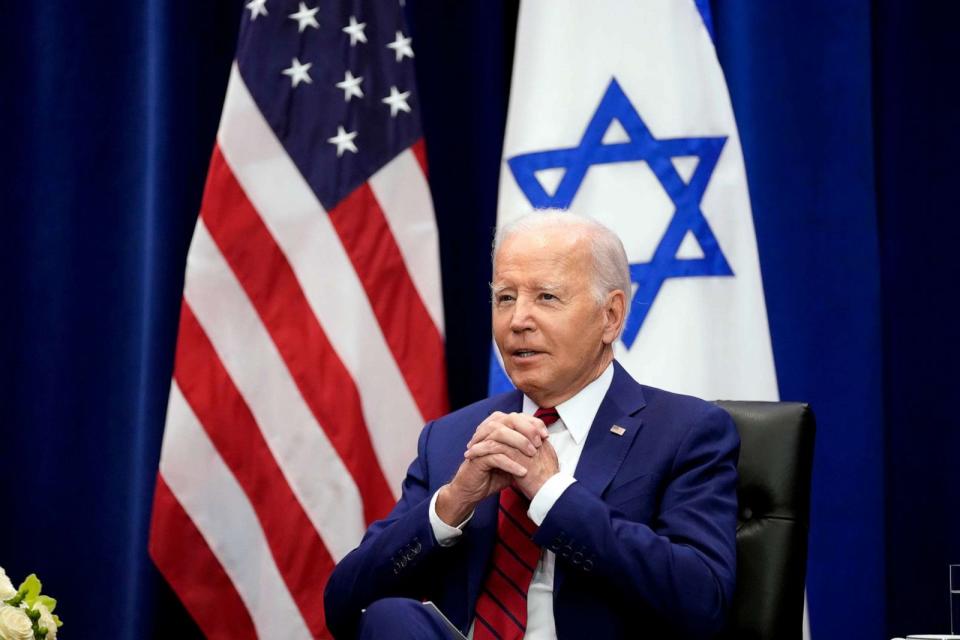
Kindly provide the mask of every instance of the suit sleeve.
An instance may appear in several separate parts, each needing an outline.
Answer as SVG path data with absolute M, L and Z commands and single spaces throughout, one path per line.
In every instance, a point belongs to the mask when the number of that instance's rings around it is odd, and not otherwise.
M 436 542 L 429 521 L 428 511 L 431 495 L 425 453 L 433 422 L 422 430 L 418 444 L 418 456 L 409 467 L 403 484 L 401 498 L 387 517 L 372 524 L 358 547 L 345 556 L 338 564 L 331 575 L 324 591 L 324 604 L 327 626 L 336 638 L 354 637 L 362 610 L 373 602 L 384 597 L 419 597 L 425 572 L 424 568 L 430 556 L 443 550 Z
M 700 420 L 694 420 L 683 437 L 673 462 L 657 516 L 649 525 L 631 521 L 577 482 L 568 487 L 547 514 L 534 540 L 555 552 L 568 573 L 596 577 L 691 634 L 705 635 L 722 629 L 735 584 L 736 473 L 739 439 L 728 413 L 711 405 Z

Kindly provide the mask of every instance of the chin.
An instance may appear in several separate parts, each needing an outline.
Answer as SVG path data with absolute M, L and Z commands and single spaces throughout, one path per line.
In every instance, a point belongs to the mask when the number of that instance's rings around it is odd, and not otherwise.
M 522 391 L 526 392 L 525 389 L 530 385 L 530 375 L 524 372 L 512 371 L 508 369 L 505 369 L 506 374 L 516 388 L 520 389 Z
M 516 377 L 511 376 L 511 380 L 516 388 L 528 396 L 532 398 L 536 396 L 538 391 L 542 389 L 542 385 L 537 384 L 537 380 L 533 376 L 525 375 L 520 375 Z

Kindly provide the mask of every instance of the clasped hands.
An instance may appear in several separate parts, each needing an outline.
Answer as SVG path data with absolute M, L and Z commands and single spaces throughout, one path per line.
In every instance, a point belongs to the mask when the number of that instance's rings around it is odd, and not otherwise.
M 463 461 L 452 481 L 440 489 L 436 504 L 436 511 L 441 520 L 455 527 L 467 518 L 481 500 L 513 484 L 528 498 L 532 498 L 547 480 L 560 470 L 556 452 L 547 439 L 548 431 L 542 420 L 527 414 L 494 412 L 479 425 L 467 446 Z

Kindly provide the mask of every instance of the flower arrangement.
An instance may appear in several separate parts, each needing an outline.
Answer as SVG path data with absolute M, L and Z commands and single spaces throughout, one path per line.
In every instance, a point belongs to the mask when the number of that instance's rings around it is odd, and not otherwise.
M 25 579 L 18 589 L 14 589 L 13 585 L 2 567 L 0 567 L 0 640 L 56 640 L 58 628 L 63 624 L 53 612 L 57 604 L 53 598 L 41 594 L 41 583 L 34 573 Z

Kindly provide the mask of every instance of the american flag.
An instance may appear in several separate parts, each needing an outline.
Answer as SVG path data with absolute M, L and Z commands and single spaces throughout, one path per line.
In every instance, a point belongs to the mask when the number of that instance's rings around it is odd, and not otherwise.
M 423 421 L 442 415 L 447 408 L 437 232 L 428 185 L 414 76 L 412 41 L 396 0 L 349 2 L 247 1 L 200 214 L 188 256 L 176 356 L 150 533 L 150 556 L 208 638 L 327 638 L 321 594 L 333 565 L 358 543 L 367 525 L 393 507 Z

